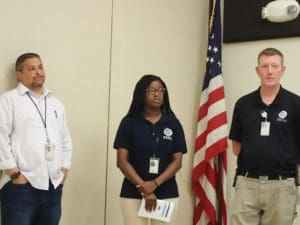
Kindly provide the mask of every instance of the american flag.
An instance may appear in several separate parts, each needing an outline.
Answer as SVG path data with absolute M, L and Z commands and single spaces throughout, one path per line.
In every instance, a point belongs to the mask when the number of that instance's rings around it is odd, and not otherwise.
M 220 7 L 220 0 L 210 0 L 210 6 L 209 31 L 206 69 L 200 101 L 200 105 L 198 114 L 197 129 L 197 133 L 193 163 L 192 180 L 192 189 L 196 196 L 195 208 L 194 210 L 193 225 L 227 225 L 226 196 L 227 162 L 226 152 L 227 148 L 227 121 L 223 80 L 221 69 L 221 30 Z

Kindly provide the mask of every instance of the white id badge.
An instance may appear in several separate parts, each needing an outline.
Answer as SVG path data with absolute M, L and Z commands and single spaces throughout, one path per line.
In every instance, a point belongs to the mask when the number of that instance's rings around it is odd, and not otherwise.
M 49 144 L 45 144 L 45 155 L 46 159 L 50 161 L 53 160 L 54 156 L 54 145 Z
M 150 157 L 152 158 L 150 158 L 149 169 L 149 173 L 152 174 L 158 174 L 159 164 L 159 158 Z
M 261 126 L 260 135 L 263 136 L 269 136 L 270 134 L 270 122 L 268 121 L 263 121 L 262 123 L 261 121 Z

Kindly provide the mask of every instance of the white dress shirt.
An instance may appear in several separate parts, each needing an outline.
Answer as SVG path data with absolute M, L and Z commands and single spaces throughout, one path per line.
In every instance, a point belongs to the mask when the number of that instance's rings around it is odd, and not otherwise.
M 43 87 L 43 95 L 39 97 L 21 83 L 19 83 L 16 89 L 11 90 L 3 94 L 0 98 L 0 170 L 5 170 L 17 167 L 30 183 L 34 187 L 41 190 L 48 190 L 50 179 L 55 188 L 60 184 L 63 178 L 62 168 L 70 169 L 71 165 L 72 147 L 71 137 L 66 123 L 64 107 L 60 101 L 52 95 L 50 91 Z M 46 159 L 46 153 L 47 135 L 53 150 L 53 160 Z M 11 178 L 3 171 L 0 184 L 1 189 Z M 47 123 L 45 128 L 43 121 Z

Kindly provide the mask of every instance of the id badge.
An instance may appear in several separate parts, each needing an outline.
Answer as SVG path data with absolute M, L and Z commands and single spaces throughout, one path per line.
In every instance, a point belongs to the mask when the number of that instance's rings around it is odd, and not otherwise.
M 263 136 L 269 136 L 270 134 L 270 122 L 268 121 L 263 121 L 262 123 L 261 121 L 261 126 L 260 135 Z
M 48 161 L 49 161 L 53 160 L 54 156 L 54 145 L 48 144 L 49 143 L 45 144 L 45 156 Z
M 149 173 L 152 174 L 158 174 L 159 164 L 159 158 L 152 157 L 150 158 L 149 169 Z

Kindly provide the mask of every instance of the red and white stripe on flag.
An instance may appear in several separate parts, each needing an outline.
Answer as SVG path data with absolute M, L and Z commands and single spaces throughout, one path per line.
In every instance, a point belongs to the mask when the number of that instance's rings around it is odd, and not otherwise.
M 203 89 L 200 98 L 200 104 L 197 125 L 197 133 L 193 163 L 192 180 L 192 189 L 196 196 L 195 207 L 194 212 L 193 225 L 227 225 L 226 195 L 227 177 L 227 162 L 226 151 L 228 147 L 227 140 L 227 121 L 223 80 L 221 69 L 221 34 L 220 11 L 220 0 L 210 0 L 212 4 L 210 15 L 211 13 L 210 21 L 211 27 L 209 34 L 206 71 L 203 84 Z
M 217 225 L 218 211 L 221 210 L 222 218 L 222 224 L 227 225 L 226 200 L 227 156 L 226 158 L 227 140 L 227 122 L 224 97 L 224 89 L 222 83 L 222 76 L 220 75 L 211 80 L 208 89 L 203 91 L 199 110 L 199 120 L 197 126 L 197 136 L 194 155 L 192 179 L 192 188 L 196 196 L 196 200 L 193 223 L 195 225 Z M 221 154 L 221 168 L 218 168 L 219 164 L 217 158 Z M 218 185 L 222 185 L 222 193 L 218 194 Z M 220 175 L 222 179 L 221 183 L 217 183 Z M 220 201 L 222 205 L 218 205 Z M 222 200 L 218 199 L 219 196 Z

